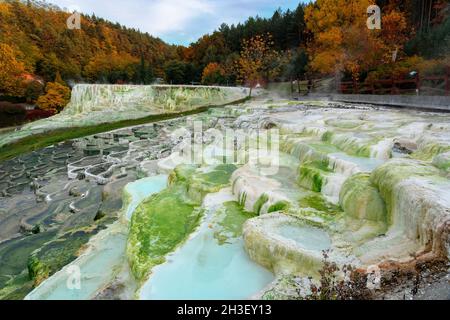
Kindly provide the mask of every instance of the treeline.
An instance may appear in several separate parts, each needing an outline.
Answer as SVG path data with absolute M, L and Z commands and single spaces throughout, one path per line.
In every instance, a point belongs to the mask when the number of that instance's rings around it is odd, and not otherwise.
M 251 17 L 246 22 L 235 25 L 222 24 L 215 32 L 204 36 L 188 47 L 177 47 L 178 60 L 170 62 L 166 66 L 169 72 L 165 73 L 169 82 L 176 83 L 183 81 L 187 83 L 194 82 L 225 84 L 235 84 L 239 77 L 239 70 L 235 67 L 243 46 L 243 42 L 257 36 L 270 34 L 271 48 L 284 55 L 286 65 L 277 77 L 284 78 L 296 77 L 303 73 L 307 62 L 305 49 L 308 37 L 304 17 L 305 4 L 300 3 L 296 9 L 284 11 L 278 9 L 271 18 Z
M 163 41 L 148 34 L 93 16 L 81 15 L 81 30 L 68 30 L 66 23 L 70 14 L 42 1 L 31 1 L 8 0 L 0 2 L 0 93 L 23 97 L 32 102 L 38 101 L 40 96 L 48 95 L 40 100 L 45 106 L 56 93 L 64 102 L 67 95 L 62 86 L 75 82 L 123 83 L 150 84 L 157 78 L 164 78 L 167 83 L 178 84 L 239 84 L 251 82 L 278 81 L 332 76 L 337 74 L 343 79 L 363 80 L 384 78 L 414 70 L 429 72 L 440 72 L 449 64 L 450 41 L 449 0 L 317 0 L 307 4 L 300 3 L 295 10 L 277 10 L 270 18 L 252 17 L 243 23 L 232 25 L 222 24 L 213 34 L 207 34 L 188 47 L 167 45 Z M 368 30 L 366 24 L 368 6 L 375 3 L 382 7 L 382 30 Z M 43 79 L 37 82 L 32 79 Z
M 277 53 L 270 51 L 273 66 L 268 66 L 266 61 L 262 63 L 265 75 L 260 75 L 263 81 L 277 81 L 323 77 L 338 74 L 339 79 L 361 81 L 400 76 L 412 70 L 428 73 L 443 73 L 449 67 L 450 37 L 449 0 L 317 0 L 307 4 L 300 3 L 295 10 L 278 10 L 269 18 L 249 18 L 246 22 L 231 26 L 224 24 L 216 31 L 203 37 L 186 48 L 182 47 L 177 48 L 178 58 L 166 64 L 166 78 L 172 83 L 236 84 L 245 81 L 242 76 L 242 64 L 238 64 L 243 54 L 244 42 L 252 40 L 254 44 L 261 43 L 256 37 L 269 35 L 269 39 L 263 39 L 269 48 Z M 369 30 L 366 25 L 367 19 L 367 7 L 373 4 L 379 5 L 382 10 L 382 30 Z M 277 72 L 267 72 L 268 67 Z

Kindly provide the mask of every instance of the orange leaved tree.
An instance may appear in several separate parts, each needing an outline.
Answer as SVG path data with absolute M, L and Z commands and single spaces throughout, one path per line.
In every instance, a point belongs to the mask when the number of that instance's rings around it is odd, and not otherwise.
M 392 60 L 394 52 L 399 52 L 407 39 L 405 35 L 406 27 L 406 20 L 403 13 L 392 7 L 389 12 L 382 12 L 381 30 L 368 28 L 367 23 L 368 16 L 367 11 L 369 6 L 375 4 L 375 0 L 318 0 L 305 8 L 305 19 L 307 27 L 313 36 L 308 48 L 308 53 L 311 58 L 310 65 L 314 71 L 324 74 L 328 74 L 340 72 L 349 72 L 357 81 L 360 73 Z
M 70 100 L 71 92 L 69 88 L 59 83 L 55 82 L 48 82 L 46 88 L 46 94 L 40 97 L 37 102 L 38 107 L 43 110 L 52 111 L 56 113 L 60 111 L 67 105 Z
M 252 89 L 258 82 L 263 80 L 266 81 L 273 79 L 281 72 L 281 56 L 276 50 L 272 49 L 273 45 L 272 37 L 269 33 L 265 35 L 259 35 L 243 41 L 242 48 L 239 59 L 236 62 L 238 73 L 238 78 L 243 84 L 247 83 L 250 87 L 250 94 L 251 96 Z
M 225 78 L 225 71 L 222 67 L 222 66 L 217 63 L 213 62 L 214 63 L 209 63 L 204 69 L 202 75 L 202 83 L 208 85 L 217 84 L 221 84 L 224 82 Z
M 21 96 L 24 94 L 23 90 L 23 86 L 21 86 L 21 77 L 25 72 L 25 68 L 24 64 L 16 59 L 17 54 L 15 52 L 12 47 L 6 44 L 0 43 L 0 93 L 3 94 L 15 96 Z

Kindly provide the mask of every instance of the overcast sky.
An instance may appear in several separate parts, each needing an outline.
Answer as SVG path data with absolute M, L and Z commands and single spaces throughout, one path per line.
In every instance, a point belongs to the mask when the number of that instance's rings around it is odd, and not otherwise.
M 301 0 L 47 0 L 62 8 L 77 9 L 84 13 L 90 14 L 94 13 L 98 16 L 127 26 L 137 28 L 160 38 L 169 43 L 187 45 L 195 41 L 205 33 L 210 33 L 216 29 L 224 22 L 230 24 L 244 21 L 250 16 L 270 17 L 277 8 L 288 9 L 295 9 Z

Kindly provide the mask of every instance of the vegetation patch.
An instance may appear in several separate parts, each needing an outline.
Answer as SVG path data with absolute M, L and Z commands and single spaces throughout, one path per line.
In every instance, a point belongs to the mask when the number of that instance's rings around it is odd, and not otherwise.
M 384 201 L 379 193 L 378 189 L 374 186 L 370 180 L 370 174 L 362 173 L 353 176 L 346 180 L 342 187 L 340 195 L 340 203 L 345 212 L 353 218 L 362 219 L 380 222 L 386 222 L 387 214 L 386 207 Z
M 268 213 L 278 212 L 279 211 L 283 211 L 287 210 L 290 206 L 289 202 L 285 201 L 279 201 L 271 205 L 268 209 Z
M 50 276 L 77 258 L 80 248 L 88 242 L 93 233 L 97 233 L 100 228 L 96 228 L 95 230 L 89 231 L 79 230 L 67 233 L 57 239 L 46 244 L 28 258 L 28 266 L 29 276 L 35 287 L 38 285 Z
M 415 159 L 427 161 L 430 161 L 436 156 L 450 151 L 450 146 L 448 145 L 439 144 L 435 143 L 437 144 L 427 144 L 427 145 L 411 154 L 411 157 Z
M 299 168 L 299 173 L 298 182 L 300 186 L 315 192 L 321 192 L 323 185 L 325 181 L 325 172 L 319 168 L 315 167 L 313 163 L 308 165 L 301 165 Z M 324 166 L 318 166 L 322 168 Z
M 176 184 L 151 197 L 137 208 L 133 215 L 131 223 L 127 249 L 130 265 L 133 273 L 137 280 L 141 281 L 145 279 L 149 271 L 154 266 L 164 262 L 166 254 L 171 252 L 184 241 L 197 227 L 202 216 L 202 212 L 199 208 L 199 203 L 190 203 L 185 185 L 181 184 Z
M 385 201 L 388 213 L 389 215 L 394 208 L 396 194 L 394 189 L 397 184 L 406 179 L 416 177 L 430 178 L 438 180 L 443 178 L 439 178 L 439 170 L 433 166 L 423 162 L 413 160 L 401 159 L 395 159 L 377 168 L 371 175 L 370 180 L 378 189 L 382 197 Z
M 133 274 L 138 281 L 143 281 L 153 267 L 164 262 L 166 255 L 181 245 L 198 226 L 204 211 L 200 207 L 204 197 L 208 193 L 218 191 L 229 184 L 230 178 L 236 167 L 231 165 L 220 165 L 205 173 L 200 173 L 192 166 L 178 166 L 171 175 L 169 187 L 161 192 L 152 196 L 140 205 L 134 213 L 131 223 L 127 249 L 127 253 Z
M 218 230 L 214 231 L 214 236 L 221 246 L 222 245 L 228 243 L 229 239 L 234 238 L 239 238 L 242 234 L 243 224 L 249 219 L 255 217 L 254 213 L 245 211 L 237 202 L 232 201 L 224 203 L 223 206 L 217 214 L 217 218 L 213 221 L 218 225 Z
M 314 209 L 318 211 L 326 213 L 330 215 L 335 215 L 341 211 L 340 207 L 333 204 L 326 200 L 321 194 L 317 193 L 301 198 L 299 202 L 300 207 L 305 208 L 309 208 Z
M 27 262 L 30 255 L 36 250 L 52 239 L 57 232 L 51 231 L 38 234 L 32 235 L 25 238 L 12 240 L 2 243 L 0 247 L 0 299 L 8 299 L 8 297 L 23 299 L 33 287 L 33 281 L 30 281 L 27 266 Z
M 269 198 L 266 194 L 262 194 L 255 203 L 253 209 L 253 210 L 255 214 L 260 215 L 261 210 L 265 203 L 266 204 L 268 202 Z

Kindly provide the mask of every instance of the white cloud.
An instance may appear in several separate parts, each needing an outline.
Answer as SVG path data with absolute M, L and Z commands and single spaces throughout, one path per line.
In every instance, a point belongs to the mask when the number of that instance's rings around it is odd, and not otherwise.
M 146 12 L 146 31 L 156 35 L 161 35 L 165 33 L 177 31 L 184 32 L 194 20 L 194 19 L 214 14 L 213 5 L 212 5 L 204 0 L 164 0 L 162 1 L 154 1 L 154 3 L 147 5 Z
M 209 33 L 218 28 L 222 22 L 231 23 L 243 22 L 250 16 L 258 15 L 265 16 L 269 15 L 279 7 L 295 7 L 300 0 L 94 0 L 47 0 L 63 8 L 74 6 L 79 7 L 83 13 L 90 14 L 94 13 L 98 16 L 149 33 L 171 43 L 188 44 L 194 41 L 204 34 Z
M 70 0 L 48 0 L 62 8 L 70 8 L 74 7 L 79 8 L 84 13 L 90 14 L 94 13 L 98 16 L 123 24 L 130 27 L 134 27 L 150 33 L 156 36 L 162 36 L 167 33 L 183 31 L 189 28 L 195 19 L 210 19 L 214 14 L 216 6 L 214 1 L 202 0 L 142 0 L 110 1 Z

